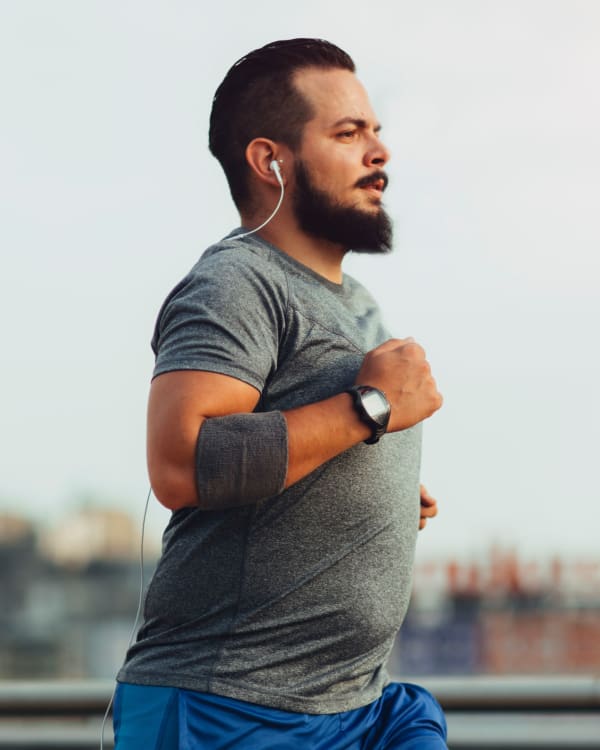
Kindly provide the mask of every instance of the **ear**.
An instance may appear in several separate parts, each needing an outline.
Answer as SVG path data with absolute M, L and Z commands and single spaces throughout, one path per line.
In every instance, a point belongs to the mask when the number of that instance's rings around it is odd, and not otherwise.
M 246 160 L 252 172 L 256 178 L 262 182 L 273 186 L 279 188 L 279 182 L 270 165 L 273 160 L 281 160 L 282 149 L 280 145 L 269 139 L 260 137 L 252 140 L 248 145 L 245 152 Z M 285 169 L 280 168 L 280 173 L 285 185 L 286 182 Z

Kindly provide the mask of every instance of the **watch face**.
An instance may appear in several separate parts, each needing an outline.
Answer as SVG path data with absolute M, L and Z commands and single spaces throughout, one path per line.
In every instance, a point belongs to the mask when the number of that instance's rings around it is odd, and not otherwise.
M 362 400 L 364 408 L 373 420 L 380 424 L 384 424 L 387 419 L 389 411 L 389 404 L 381 392 L 374 389 L 369 389 L 362 392 Z

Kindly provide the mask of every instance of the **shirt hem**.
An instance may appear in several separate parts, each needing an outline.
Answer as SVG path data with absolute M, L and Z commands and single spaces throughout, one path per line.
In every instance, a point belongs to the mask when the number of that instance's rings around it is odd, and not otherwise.
M 177 688 L 222 696 L 266 707 L 297 713 L 304 713 L 317 715 L 338 713 L 357 709 L 370 704 L 380 697 L 390 679 L 383 680 L 365 692 L 342 695 L 336 698 L 329 697 L 325 699 L 296 695 L 283 695 L 255 687 L 241 686 L 222 679 L 207 676 L 201 680 L 197 677 L 139 674 L 131 674 L 126 670 L 121 670 L 117 676 L 117 681 L 141 685 Z
M 206 361 L 187 361 L 172 361 L 167 364 L 160 364 L 156 365 L 152 374 L 152 379 L 169 372 L 182 371 L 203 371 L 230 376 L 247 383 L 261 392 L 265 383 L 252 372 L 239 367 L 239 366 L 220 363 L 214 363 Z

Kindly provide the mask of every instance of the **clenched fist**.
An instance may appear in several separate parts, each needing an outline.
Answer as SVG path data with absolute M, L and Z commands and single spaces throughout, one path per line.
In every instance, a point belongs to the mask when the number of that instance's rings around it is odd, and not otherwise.
M 438 390 L 423 348 L 412 339 L 391 339 L 366 354 L 356 379 L 356 384 L 373 386 L 383 391 L 391 405 L 391 414 L 387 432 L 393 432 L 409 428 L 430 416 L 441 407 L 443 399 Z

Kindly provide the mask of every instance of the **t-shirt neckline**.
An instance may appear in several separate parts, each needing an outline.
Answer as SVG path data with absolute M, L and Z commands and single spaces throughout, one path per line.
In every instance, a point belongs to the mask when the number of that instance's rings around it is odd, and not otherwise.
M 268 249 L 294 268 L 304 274 L 312 278 L 338 295 L 342 295 L 345 293 L 347 284 L 347 276 L 343 271 L 342 278 L 342 283 L 337 283 L 331 281 L 308 266 L 290 255 L 265 239 L 255 234 L 247 236 L 243 239 L 259 244 Z M 239 227 L 231 232 L 225 239 L 234 237 L 244 231 L 248 231 L 243 227 Z

